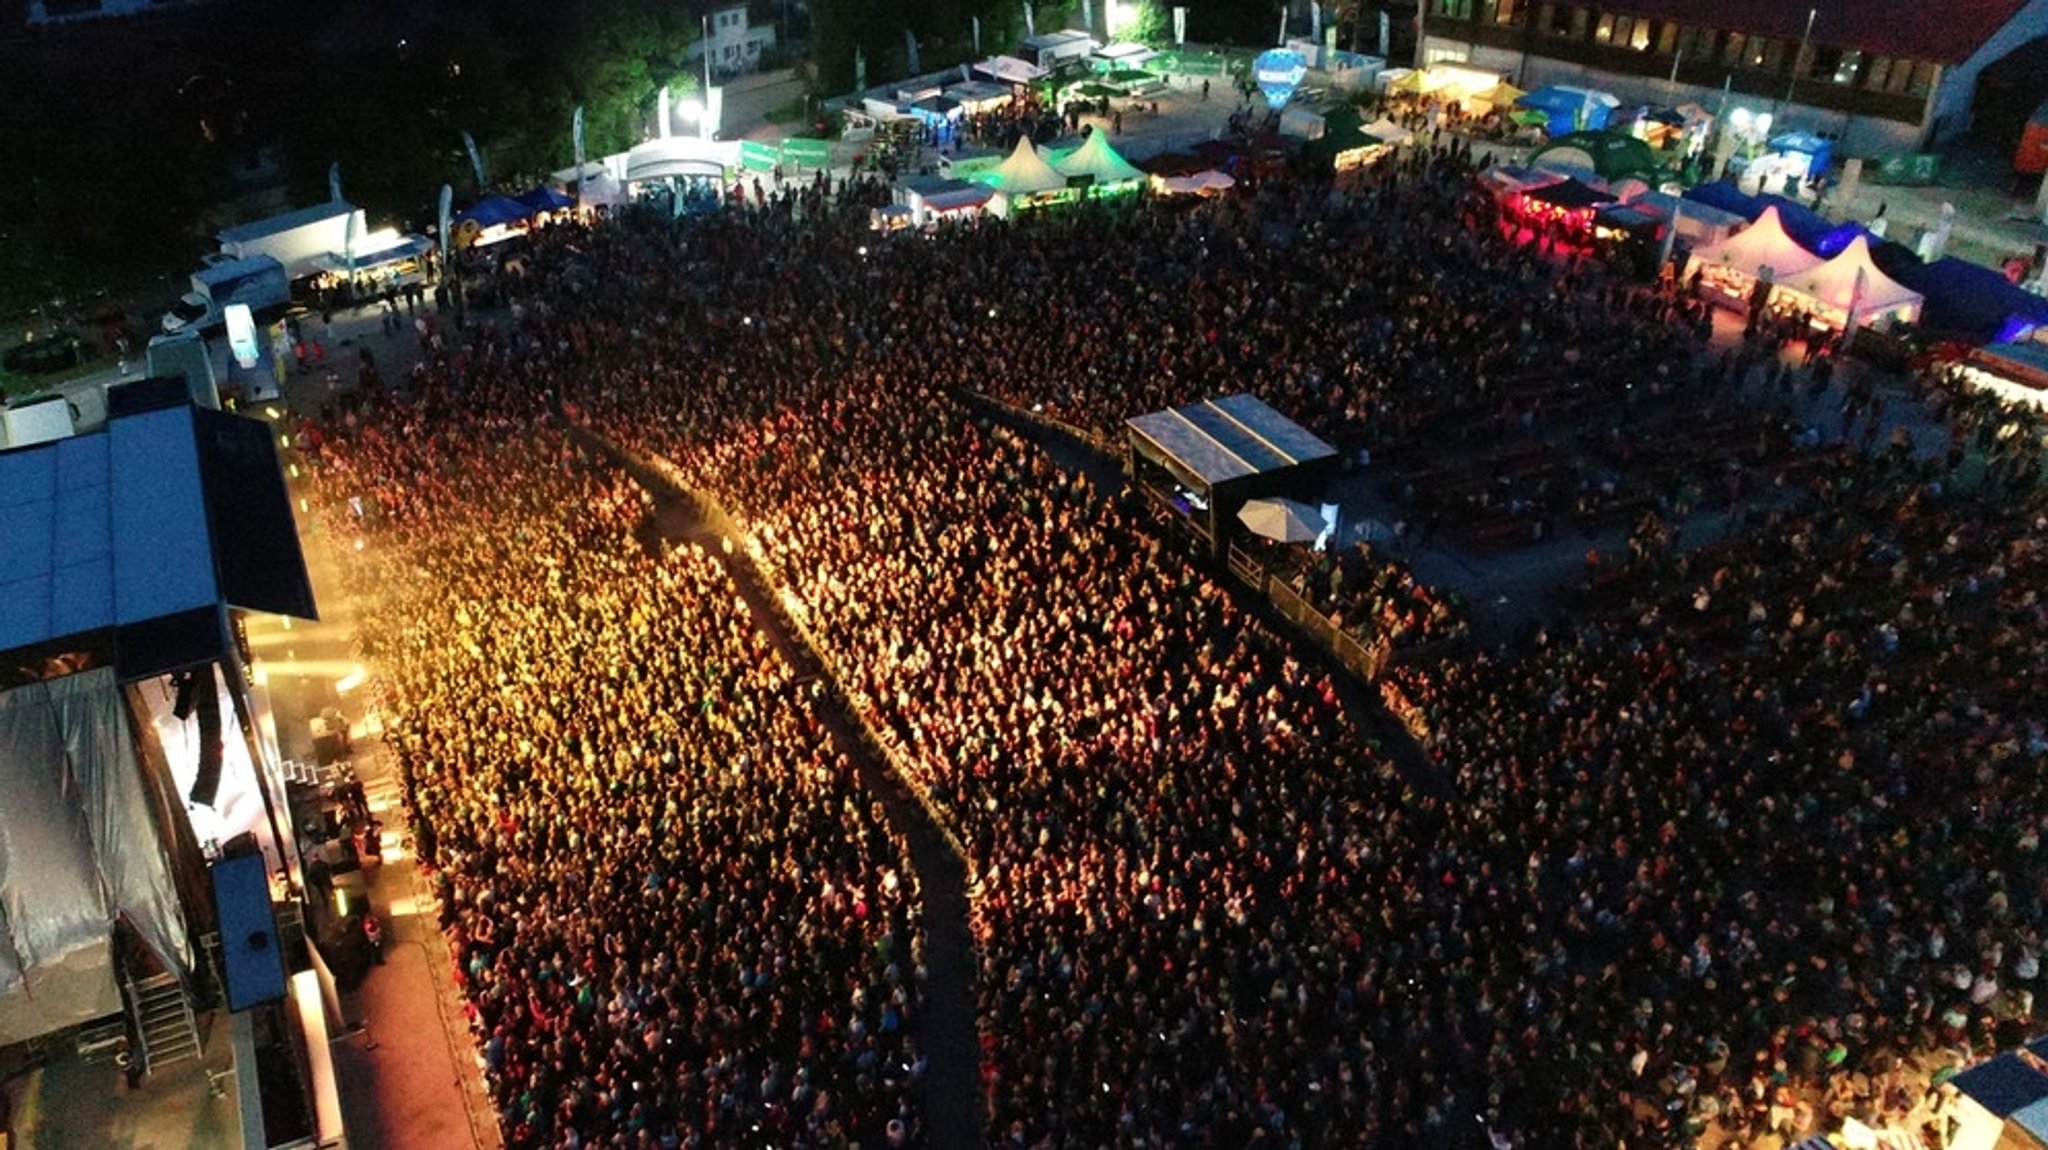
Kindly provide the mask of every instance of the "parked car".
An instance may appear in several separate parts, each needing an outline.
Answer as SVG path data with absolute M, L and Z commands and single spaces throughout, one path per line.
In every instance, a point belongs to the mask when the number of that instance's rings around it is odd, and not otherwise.
M 66 370 L 80 363 L 86 356 L 84 343 L 77 335 L 67 332 L 60 332 L 43 338 L 30 340 L 8 350 L 0 359 L 0 365 L 9 373 L 27 375 L 49 374 Z

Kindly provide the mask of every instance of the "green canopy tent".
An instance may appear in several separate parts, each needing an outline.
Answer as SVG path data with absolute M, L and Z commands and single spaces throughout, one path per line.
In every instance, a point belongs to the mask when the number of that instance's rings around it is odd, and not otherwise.
M 1574 132 L 1557 137 L 1531 154 L 1528 166 L 1543 166 L 1542 161 L 1548 156 L 1555 166 L 1559 164 L 1589 169 L 1602 178 L 1611 181 L 1634 176 L 1654 186 L 1663 180 L 1665 173 L 1654 152 L 1647 143 L 1623 132 Z
M 1136 69 L 1119 69 L 1109 72 L 1105 77 L 1108 82 L 1121 84 L 1130 83 L 1142 83 L 1158 79 L 1152 72 Z

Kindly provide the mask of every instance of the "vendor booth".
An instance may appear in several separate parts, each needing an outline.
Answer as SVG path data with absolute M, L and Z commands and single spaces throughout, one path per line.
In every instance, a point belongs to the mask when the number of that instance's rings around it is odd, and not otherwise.
M 1768 142 L 1767 154 L 1779 157 L 1779 170 L 1803 183 L 1822 179 L 1830 173 L 1832 161 L 1833 141 L 1810 132 L 1786 132 L 1771 138 Z
M 348 282 L 381 286 L 410 284 L 424 279 L 425 269 L 421 260 L 435 247 L 434 241 L 422 236 L 400 234 L 394 229 L 381 229 L 357 241 L 352 253 L 328 252 L 317 258 L 321 288 Z
M 1656 216 L 1677 228 L 1677 240 L 1693 250 L 1715 246 L 1729 239 L 1734 233 L 1748 225 L 1748 217 L 1660 191 L 1651 191 L 1627 200 L 1630 207 Z
M 921 227 L 944 221 L 972 218 L 981 214 L 996 192 L 984 184 L 940 176 L 913 176 L 899 180 L 892 187 L 892 202 L 908 211 L 908 225 Z M 898 224 L 894 216 L 882 220 L 885 227 Z
M 1130 163 L 1110 145 L 1107 133 L 1098 129 L 1090 133 L 1082 145 L 1054 164 L 1055 170 L 1066 177 L 1071 185 L 1085 181 L 1086 194 L 1093 196 L 1123 194 L 1141 190 L 1146 174 Z
M 452 240 L 457 247 L 468 248 L 489 246 L 525 234 L 527 223 L 534 214 L 533 210 L 518 200 L 508 196 L 494 194 L 485 196 L 474 204 L 453 216 L 451 223 L 453 231 Z
M 1608 92 L 1565 85 L 1550 85 L 1527 93 L 1515 102 L 1516 106 L 1543 113 L 1546 118 L 1546 130 L 1554 137 L 1580 132 L 1598 132 L 1607 128 L 1614 111 L 1619 105 L 1619 99 Z
M 2006 400 L 2048 411 L 2048 343 L 2028 342 L 1991 344 L 1972 350 L 1967 359 L 1955 369 L 1955 374 L 1965 385 L 1992 393 Z
M 1481 188 L 1494 196 L 1496 200 L 1505 202 L 1527 190 L 1560 182 L 1569 177 L 1557 172 L 1502 164 L 1484 169 L 1477 178 Z
M 1782 228 L 1775 208 L 1766 209 L 1748 228 L 1720 244 L 1693 252 L 1692 266 L 1700 278 L 1700 295 L 1718 304 L 1745 311 L 1759 281 L 1777 283 L 1819 267 L 1822 260 L 1793 241 Z
M 1027 136 L 1020 138 L 1010 155 L 999 165 L 981 174 L 978 179 L 996 191 L 986 210 L 999 217 L 1006 218 L 1017 212 L 1073 199 L 1068 179 L 1042 157 L 1031 139 Z
M 1595 214 L 1600 207 L 1617 202 L 1611 194 L 1571 178 L 1530 189 L 1518 194 L 1509 201 L 1510 214 L 1542 229 L 1558 228 L 1568 238 L 1576 242 L 1585 242 L 1593 239 Z
M 1999 271 L 1949 256 L 1926 264 L 1901 245 L 1881 245 L 1872 249 L 1872 257 L 1887 274 L 1925 297 L 1920 325 L 1924 330 L 1977 343 L 1991 342 L 2015 328 L 2048 326 L 2048 300 L 2015 286 Z
M 1004 85 L 1024 86 L 1034 83 L 1049 74 L 1047 69 L 1014 56 L 998 55 L 983 60 L 971 66 L 973 71 Z
M 1011 89 L 1006 85 L 983 81 L 967 80 L 947 86 L 940 94 L 957 102 L 962 113 L 969 116 L 980 115 L 999 110 L 1013 103 L 1014 97 Z
M 1811 311 L 1816 321 L 1834 328 L 1875 326 L 1883 329 L 1894 322 L 1915 322 L 1920 314 L 1924 297 L 1887 276 L 1871 259 L 1867 239 L 1859 236 L 1842 252 L 1826 262 L 1801 273 L 1781 275 L 1777 292 L 1779 302 Z

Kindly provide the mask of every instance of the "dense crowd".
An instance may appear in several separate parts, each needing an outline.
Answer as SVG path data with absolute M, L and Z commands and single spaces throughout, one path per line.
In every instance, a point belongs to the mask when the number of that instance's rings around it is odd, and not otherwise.
M 355 592 L 371 605 L 362 626 L 367 653 L 383 668 L 392 737 L 424 863 L 434 868 L 445 928 L 509 1147 L 907 1145 L 922 1137 L 915 1099 L 924 1064 L 911 1036 L 921 1004 L 922 939 L 915 926 L 919 886 L 893 833 L 829 738 L 812 699 L 754 625 L 722 567 L 693 547 L 650 556 L 635 539 L 646 497 L 627 481 L 579 459 L 559 432 L 433 405 L 411 416 L 375 408 L 318 446 L 324 510 L 333 529 L 367 541 L 350 566 Z M 466 353 L 471 380 L 516 381 L 485 366 L 502 348 L 481 338 Z
M 377 639 L 406 723 L 401 739 L 508 1128 L 529 1144 L 633 1135 L 660 1120 L 712 1142 L 809 1074 L 815 1145 L 904 1116 L 916 1059 L 900 1035 L 918 1003 L 901 852 L 837 766 L 811 712 L 703 559 L 641 557 L 625 541 L 634 502 L 531 428 L 555 410 L 654 456 L 732 511 L 887 748 L 958 832 L 980 883 L 974 906 L 989 1141 L 1006 1146 L 1460 1146 L 1491 1134 L 1529 1148 L 1682 1144 L 1690 1127 L 1759 1134 L 1800 1086 L 1869 1117 L 1912 1109 L 1896 1060 L 1941 1044 L 1985 1051 L 1999 1022 L 2028 1016 L 2048 904 L 2029 867 L 2038 847 L 2041 638 L 2033 430 L 1971 401 L 1951 405 L 1993 463 L 1841 447 L 1756 513 L 1753 533 L 1693 554 L 1648 548 L 1609 583 L 1608 604 L 1542 634 L 1530 649 L 1400 669 L 1428 760 L 1398 769 L 1347 690 L 1168 543 L 1155 504 L 1095 485 L 961 402 L 979 392 L 1106 428 L 1125 415 L 1241 385 L 1348 446 L 1397 444 L 1455 410 L 1499 405 L 1491 384 L 1578 348 L 1600 387 L 1692 378 L 1700 326 L 1686 304 L 1506 245 L 1465 193 L 1470 157 L 1443 148 L 1350 195 L 1311 185 L 1190 209 L 1143 203 L 881 243 L 822 204 L 718 215 L 677 227 L 642 214 L 535 237 L 503 328 L 472 328 L 405 377 L 405 400 L 329 448 L 327 475 L 366 506 L 374 553 L 418 560 Z M 1413 577 L 1360 556 L 1338 576 L 1392 593 Z M 581 876 L 600 826 L 612 885 Z

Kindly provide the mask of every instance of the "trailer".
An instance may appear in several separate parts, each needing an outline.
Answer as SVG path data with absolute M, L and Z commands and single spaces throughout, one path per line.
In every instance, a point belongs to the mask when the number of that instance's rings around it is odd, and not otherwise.
M 287 280 L 296 280 L 319 272 L 328 253 L 346 253 L 352 241 L 360 244 L 369 236 L 363 210 L 338 200 L 229 228 L 218 233 L 221 255 L 232 261 L 268 255 L 284 267 Z

